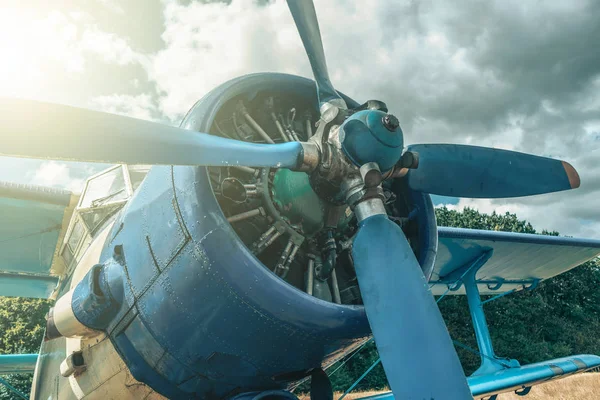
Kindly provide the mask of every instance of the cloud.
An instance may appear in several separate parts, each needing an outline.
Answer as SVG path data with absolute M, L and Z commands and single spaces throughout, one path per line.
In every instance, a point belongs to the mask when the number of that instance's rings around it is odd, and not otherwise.
M 564 234 L 600 236 L 600 212 L 596 209 L 600 191 L 600 52 L 595 51 L 600 38 L 600 3 L 591 1 L 526 3 L 514 0 L 470 1 L 454 4 L 429 1 L 373 0 L 351 3 L 340 0 L 320 0 L 315 2 L 330 72 L 335 87 L 361 102 L 372 98 L 385 101 L 401 122 L 407 144 L 441 142 L 473 144 L 521 151 L 564 159 L 572 163 L 581 175 L 582 188 L 572 191 L 528 198 L 485 200 L 459 199 L 458 208 L 468 205 L 484 211 L 508 210 L 532 221 L 538 229 L 555 229 Z M 240 75 L 265 71 L 285 72 L 311 77 L 310 66 L 285 1 L 263 2 L 239 0 L 228 2 L 187 2 L 171 0 L 148 4 L 138 1 L 121 3 L 122 15 L 111 0 L 98 0 L 104 4 L 95 8 L 61 10 L 37 19 L 23 17 L 25 24 L 8 11 L 0 17 L 0 38 L 10 25 L 24 41 L 28 52 L 8 52 L 0 39 L 0 53 L 13 55 L 1 66 L 25 66 L 19 74 L 0 74 L 0 88 L 60 98 L 61 88 L 71 88 L 67 101 L 144 119 L 165 120 L 176 124 L 197 100 L 217 85 Z M 58 83 L 50 85 L 43 65 L 52 65 Z M 34 25 L 40 25 L 40 39 L 31 33 Z
M 144 56 L 132 49 L 127 41 L 114 34 L 104 32 L 94 27 L 90 27 L 83 32 L 79 44 L 78 50 L 84 54 L 88 53 L 100 57 L 104 62 L 112 64 L 123 65 L 138 63 L 144 63 Z
M 90 176 L 99 171 L 102 167 L 94 166 L 89 166 L 75 165 L 75 169 L 73 163 L 66 163 L 54 161 L 45 161 L 31 174 L 30 183 L 36 185 L 64 189 L 81 194 L 86 179 Z
M 89 107 L 90 99 L 96 99 L 95 108 L 105 107 L 113 111 L 132 112 L 143 118 L 143 100 L 148 95 L 140 95 L 136 105 L 137 96 L 127 93 L 133 91 L 139 92 L 147 90 L 144 70 L 141 66 L 146 56 L 134 49 L 129 39 L 106 30 L 105 25 L 96 20 L 96 10 L 87 2 L 87 10 L 75 5 L 60 8 L 55 5 L 42 3 L 33 6 L 30 2 L 16 6 L 6 5 L 0 14 L 0 96 L 19 97 Z M 106 167 L 106 165 L 88 165 L 80 163 L 64 163 L 2 158 L 0 180 L 63 188 L 79 191 L 84 180 L 90 175 Z M 117 96 L 105 95 L 118 90 L 121 94 Z M 119 101 L 128 105 L 118 105 Z
M 516 200 L 460 199 L 457 204 L 439 204 L 438 206 L 445 206 L 450 209 L 461 210 L 468 207 L 487 214 L 494 212 L 501 214 L 508 212 L 516 214 L 519 218 L 529 221 L 539 233 L 543 230 L 556 231 L 564 235 L 577 237 L 600 238 L 600 225 L 597 221 L 598 213 L 596 207 L 590 207 L 590 202 L 594 202 L 596 195 L 586 195 L 575 197 L 568 202 L 554 201 L 547 203 L 543 201 L 544 197 L 551 197 L 556 195 L 535 196 L 537 201 L 530 203 Z
M 158 109 L 155 99 L 150 94 L 141 94 L 136 96 L 117 94 L 105 96 L 99 96 L 91 99 L 90 103 L 92 108 L 109 113 L 118 114 L 145 120 L 152 120 L 165 123 Z
M 119 1 L 111 0 L 97 0 L 97 1 L 109 10 L 117 14 L 125 14 L 125 11 L 123 7 L 117 2 Z
M 127 92 L 127 77 L 133 70 L 144 79 L 144 68 L 145 56 L 133 48 L 128 39 L 102 29 L 90 13 L 77 9 L 49 9 L 46 14 L 40 15 L 36 8 L 14 7 L 4 7 L 0 15 L 0 54 L 2 58 L 0 65 L 0 95 L 20 97 L 75 104 L 82 101 L 86 96 L 93 96 L 107 90 Z
M 193 2 L 186 6 L 175 2 L 167 2 L 164 9 L 165 29 L 161 36 L 166 46 L 151 57 L 148 72 L 150 80 L 155 83 L 157 91 L 160 95 L 160 109 L 165 115 L 174 120 L 183 116 L 197 100 L 217 85 L 240 75 L 262 71 L 273 71 L 310 74 L 310 70 L 285 2 L 278 2 L 259 7 L 253 0 L 232 1 L 231 4 Z
M 583 186 L 576 191 L 526 198 L 490 200 L 459 199 L 458 207 L 471 206 L 487 212 L 508 210 L 530 220 L 540 229 L 555 229 L 564 234 L 579 234 L 600 237 L 600 213 L 595 205 L 600 195 L 600 80 L 600 53 L 594 50 L 600 38 L 600 6 L 596 2 L 546 3 L 529 4 L 516 1 L 468 2 L 459 5 L 431 2 L 368 0 L 357 5 L 341 1 L 321 0 L 316 6 L 332 81 L 337 88 L 359 101 L 375 98 L 383 100 L 400 119 L 408 143 L 444 142 L 491 146 L 566 159 L 580 171 Z M 248 0 L 233 0 L 230 4 L 193 2 L 185 5 L 171 0 L 164 3 L 165 29 L 162 35 L 165 47 L 149 57 L 148 74 L 157 89 L 159 110 L 173 120 L 180 119 L 195 101 L 218 84 L 242 74 L 264 71 L 288 72 L 311 77 L 311 70 L 285 2 L 261 4 Z

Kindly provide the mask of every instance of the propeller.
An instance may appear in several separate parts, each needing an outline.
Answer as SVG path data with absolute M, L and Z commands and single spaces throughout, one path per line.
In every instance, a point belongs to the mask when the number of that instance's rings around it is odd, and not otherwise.
M 326 61 L 319 26 L 313 1 L 311 0 L 288 0 L 287 2 L 308 56 L 316 83 L 319 103 L 321 106 L 326 103 L 331 103 L 340 108 L 347 108 L 346 104 L 339 94 L 335 90 L 330 80 L 327 68 Z
M 408 151 L 418 153 L 418 168 L 409 170 L 407 176 L 409 188 L 418 191 L 447 196 L 477 198 L 502 198 L 535 195 L 577 188 L 580 184 L 580 179 L 575 169 L 568 162 L 512 151 L 475 146 L 448 144 L 420 144 L 408 146 Z
M 352 254 L 365 308 L 389 383 L 396 398 L 472 399 L 465 376 L 441 314 L 428 288 L 428 283 L 402 230 L 387 217 L 381 198 L 376 197 L 361 199 L 355 207 L 357 218 L 361 214 L 358 232 L 354 240 Z M 34 158 L 113 163 L 216 166 L 239 165 L 259 167 L 282 167 L 304 170 L 307 162 L 313 170 L 322 164 L 317 150 L 304 143 L 253 144 L 126 117 L 70 107 L 24 100 L 0 99 L 0 155 Z M 437 144 L 431 145 L 420 144 L 407 148 L 419 156 L 419 167 L 409 170 L 406 178 L 412 190 L 458 197 L 513 197 L 571 189 L 579 186 L 579 177 L 573 167 L 566 162 L 509 151 L 470 146 Z M 374 163 L 386 170 L 399 166 L 403 143 L 402 132 L 395 117 L 370 108 L 353 115 L 342 123 L 338 138 L 342 147 L 322 147 L 329 161 L 344 156 L 357 166 Z M 288 4 L 311 64 L 322 114 L 321 132 L 334 120 L 325 118 L 327 109 L 337 112 L 348 107 L 330 82 L 313 0 L 288 0 Z M 328 180 L 343 180 L 350 170 L 343 163 L 327 164 Z M 380 184 L 380 173 L 371 188 Z
M 362 221 L 353 245 L 352 255 L 365 309 L 386 374 L 390 386 L 396 399 L 473 399 L 459 360 L 443 319 L 428 286 L 427 281 L 402 230 L 383 213 L 369 217 Z
M 108 163 L 217 166 L 238 165 L 258 167 L 285 167 L 294 169 L 302 165 L 303 147 L 298 141 L 279 144 L 253 144 L 137 119 L 67 106 L 32 101 L 0 98 L 0 155 L 20 157 Z
M 359 230 L 354 240 L 352 254 L 365 309 L 386 374 L 395 398 L 423 398 L 472 399 L 468 384 L 442 316 L 429 290 L 427 280 L 402 230 L 388 218 L 380 198 L 368 196 L 354 208 L 359 221 Z M 418 167 L 408 171 L 408 184 L 413 190 L 452 196 L 477 197 L 509 197 L 543 193 L 579 187 L 579 178 L 572 165 L 560 161 L 508 151 L 470 146 L 444 145 L 416 145 L 408 147 L 410 151 L 418 154 Z M 402 167 L 401 158 L 403 135 L 396 118 L 384 112 L 370 109 L 357 112 L 344 121 L 339 130 L 341 149 L 348 160 L 363 170 L 363 166 L 373 163 L 387 171 L 395 165 Z M 330 83 L 313 0 L 288 0 L 288 4 L 309 58 L 317 86 L 317 92 L 322 114 L 328 110 L 322 106 L 328 103 L 335 105 L 341 99 Z M 365 180 L 365 187 L 377 184 L 381 175 L 376 173 Z

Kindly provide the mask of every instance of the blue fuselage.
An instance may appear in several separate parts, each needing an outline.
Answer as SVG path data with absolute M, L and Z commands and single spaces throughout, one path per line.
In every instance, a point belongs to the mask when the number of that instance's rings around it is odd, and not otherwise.
M 238 238 L 224 217 L 212 193 L 205 168 L 186 167 L 154 167 L 115 224 L 104 248 L 103 258 L 112 257 L 116 245 L 123 254 L 126 280 L 124 304 L 119 315 L 107 329 L 111 339 L 135 377 L 171 398 L 213 395 L 219 397 L 236 392 L 284 386 L 305 376 L 309 370 L 330 362 L 361 343 L 369 333 L 369 327 L 362 307 L 332 304 L 310 296 L 285 282 L 263 266 Z

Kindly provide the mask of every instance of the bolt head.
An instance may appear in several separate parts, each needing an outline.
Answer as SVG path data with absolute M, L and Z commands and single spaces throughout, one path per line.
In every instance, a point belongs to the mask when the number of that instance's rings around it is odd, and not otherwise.
M 386 114 L 382 119 L 383 124 L 386 129 L 392 132 L 395 132 L 399 127 L 399 120 L 394 115 L 390 114 Z

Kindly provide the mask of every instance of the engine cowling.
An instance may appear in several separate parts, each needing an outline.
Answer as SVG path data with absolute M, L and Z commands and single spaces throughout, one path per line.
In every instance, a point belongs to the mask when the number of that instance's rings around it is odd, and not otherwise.
M 106 238 L 98 264 L 122 268 L 122 303 L 108 322 L 93 321 L 93 329 L 104 331 L 135 379 L 169 398 L 226 397 L 250 391 L 286 388 L 310 374 L 313 369 L 329 365 L 367 340 L 370 334 L 349 252 L 357 226 L 352 211 L 344 207 L 333 207 L 314 194 L 311 181 L 306 174 L 274 169 L 255 169 L 240 166 L 226 168 L 154 167 L 116 220 Z M 313 81 L 284 74 L 258 74 L 238 78 L 215 89 L 196 104 L 185 117 L 182 127 L 257 142 L 268 141 L 260 129 L 273 141 L 305 139 L 316 121 L 317 105 Z M 437 235 L 433 208 L 428 195 L 409 191 L 403 180 L 392 180 L 384 188 L 389 214 L 404 230 L 426 274 L 430 274 L 437 246 Z M 350 107 L 358 107 L 357 103 L 345 97 Z M 288 119 L 279 117 L 286 110 Z
M 212 186 L 222 210 L 242 240 L 268 268 L 277 273 L 283 259 L 280 255 L 290 249 L 300 247 L 286 272 L 286 281 L 302 290 L 307 290 L 306 269 L 311 260 L 316 260 L 317 268 L 327 260 L 322 255 L 329 227 L 336 227 L 338 249 L 349 246 L 354 232 L 352 211 L 343 205 L 331 222 L 327 220 L 330 205 L 320 199 L 310 187 L 318 183 L 304 173 L 285 170 L 253 170 L 234 168 L 208 168 Z M 196 104 L 188 114 L 182 125 L 187 128 L 248 141 L 264 143 L 265 130 L 273 142 L 288 140 L 307 140 L 314 131 L 318 116 L 318 102 L 313 90 L 315 83 L 307 79 L 281 74 L 257 74 L 238 78 L 215 89 Z M 402 225 L 427 278 L 431 275 L 437 247 L 437 230 L 433 206 L 428 194 L 411 191 L 401 179 L 385 183 L 390 214 Z M 345 284 L 354 278 L 351 262 L 342 257 L 337 260 L 342 279 L 338 279 L 343 304 L 361 304 L 356 294 L 359 287 Z M 261 236 L 273 227 L 281 234 L 265 254 L 260 241 Z M 359 108 L 359 104 L 346 96 L 342 95 L 350 108 Z M 236 192 L 245 201 L 236 201 L 231 192 Z M 380 105 L 384 103 L 372 101 L 368 104 Z M 327 299 L 335 297 L 325 293 Z M 237 191 L 231 182 L 236 182 Z

